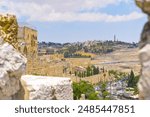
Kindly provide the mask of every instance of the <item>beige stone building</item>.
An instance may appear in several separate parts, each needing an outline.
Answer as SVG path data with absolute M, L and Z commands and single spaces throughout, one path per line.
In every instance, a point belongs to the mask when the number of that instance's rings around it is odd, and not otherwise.
M 38 51 L 38 45 L 37 34 L 37 30 L 27 26 L 19 26 L 18 31 L 18 39 L 19 47 L 19 51 L 27 57 L 28 59 L 37 57 Z

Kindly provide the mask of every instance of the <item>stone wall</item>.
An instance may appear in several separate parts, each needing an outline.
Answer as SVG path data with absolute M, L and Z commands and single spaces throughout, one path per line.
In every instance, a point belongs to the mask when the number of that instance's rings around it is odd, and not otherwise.
M 29 59 L 27 60 L 32 60 L 32 59 L 37 57 L 38 51 L 37 52 L 38 48 L 38 44 L 37 35 L 38 33 L 36 29 L 32 29 L 31 27 L 23 26 L 19 26 L 18 31 L 18 37 L 19 47 L 19 51 L 23 54 Z
M 139 89 L 139 93 L 140 99 L 150 99 L 150 19 L 149 17 L 148 20 L 148 21 L 145 25 L 143 29 L 143 31 L 141 35 L 140 45 L 140 49 L 139 53 L 140 61 L 142 66 L 141 73 L 141 77 L 138 85 Z M 136 0 L 137 6 L 139 6 L 142 10 L 145 13 L 150 17 L 150 4 L 150 0 Z

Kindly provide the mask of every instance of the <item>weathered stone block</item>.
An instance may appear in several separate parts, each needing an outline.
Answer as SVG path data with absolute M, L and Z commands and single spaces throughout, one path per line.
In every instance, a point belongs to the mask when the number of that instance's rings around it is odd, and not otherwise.
M 140 7 L 143 11 L 144 12 L 148 14 L 150 14 L 150 0 L 135 0 L 138 7 Z
M 142 67 L 141 76 L 138 86 L 139 87 L 140 95 L 139 94 L 141 100 L 142 99 L 150 99 L 150 44 L 148 44 L 142 48 L 139 53 L 140 58 Z
M 71 82 L 70 78 L 49 77 L 43 76 L 38 76 L 28 75 L 24 75 L 26 76 L 22 76 L 21 81 L 23 87 L 25 91 L 24 99 L 28 100 L 72 100 L 73 98 L 72 82 Z
M 21 86 L 20 85 L 20 80 L 21 76 L 25 71 L 26 62 L 27 62 L 26 58 L 20 54 L 20 53 L 16 51 L 13 46 L 12 46 L 7 43 L 3 43 L 5 44 L 0 45 L 0 99 L 17 99 L 15 97 L 19 91 Z

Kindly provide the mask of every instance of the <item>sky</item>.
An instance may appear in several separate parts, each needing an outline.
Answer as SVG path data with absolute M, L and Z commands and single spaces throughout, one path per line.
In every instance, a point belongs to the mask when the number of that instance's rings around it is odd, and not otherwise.
M 141 10 L 135 5 L 134 0 L 0 0 L 0 13 L 7 13 L 16 15 L 19 23 L 24 23 L 36 28 L 38 32 L 38 40 L 48 42 L 57 42 L 61 43 L 82 41 L 93 40 L 112 40 L 115 34 L 117 39 L 122 41 L 129 42 L 139 42 L 141 32 L 144 24 L 147 20 L 147 16 L 141 12 Z

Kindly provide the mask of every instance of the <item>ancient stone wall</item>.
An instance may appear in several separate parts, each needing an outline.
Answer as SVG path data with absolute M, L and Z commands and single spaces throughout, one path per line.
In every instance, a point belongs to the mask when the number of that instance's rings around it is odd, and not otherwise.
M 37 35 L 37 30 L 31 28 L 26 26 L 19 26 L 18 31 L 18 37 L 19 47 L 19 51 L 26 56 L 29 60 L 37 57 L 38 51 L 37 52 L 38 48 L 38 44 Z

